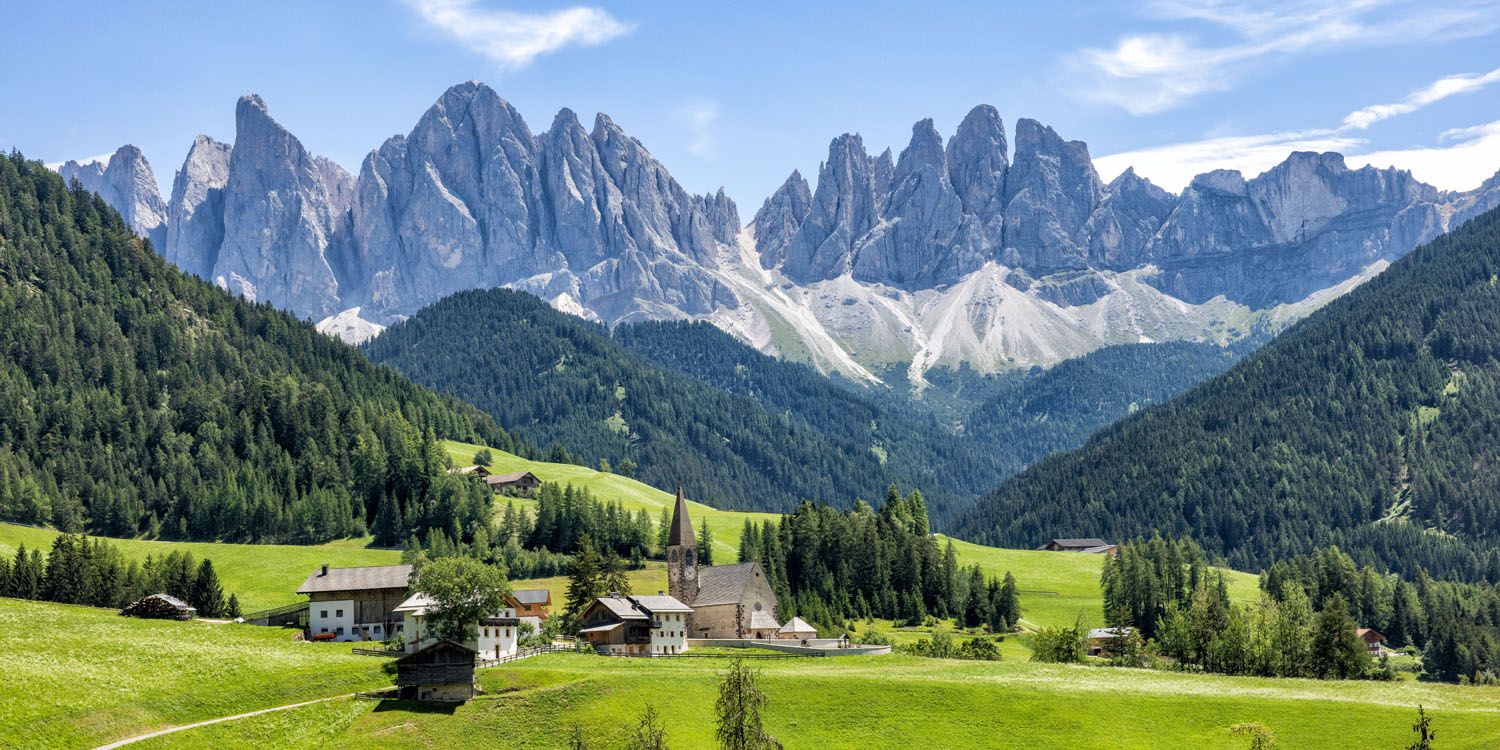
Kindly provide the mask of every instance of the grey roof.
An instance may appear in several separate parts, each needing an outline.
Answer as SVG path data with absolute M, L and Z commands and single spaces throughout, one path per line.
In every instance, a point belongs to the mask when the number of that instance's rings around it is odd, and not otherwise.
M 667 546 L 677 546 L 696 547 L 696 541 L 694 531 L 689 516 L 687 504 L 681 487 L 679 486 L 668 538 Z
M 758 562 L 748 562 L 732 565 L 701 567 L 698 572 L 699 591 L 693 602 L 694 607 L 708 606 L 738 602 L 742 600 L 744 592 L 757 577 L 764 577 Z
M 637 609 L 631 601 L 624 597 L 600 597 L 596 599 L 596 604 L 604 607 L 617 617 L 621 619 L 648 619 L 647 614 Z
M 1060 546 L 1067 547 L 1087 548 L 1109 546 L 1104 540 L 1096 538 L 1054 538 L 1048 544 L 1054 543 Z
M 658 595 L 644 596 L 630 597 L 639 607 L 650 613 L 667 612 L 692 612 L 691 608 L 672 596 Z
M 174 596 L 164 593 L 156 593 L 142 598 L 149 599 L 161 600 L 180 610 L 191 610 L 196 611 L 195 609 L 182 600 Z
M 794 617 L 780 628 L 779 632 L 786 633 L 795 633 L 816 632 L 815 628 L 799 617 Z
M 407 588 L 412 570 L 412 565 L 390 565 L 346 568 L 329 568 L 325 575 L 320 568 L 313 571 L 297 591 L 300 595 L 323 592 L 350 591 Z
M 1095 628 L 1090 630 L 1088 634 L 1088 638 L 1093 639 L 1108 639 L 1126 636 L 1134 631 L 1134 627 L 1109 627 L 1105 628 Z
M 513 590 L 511 596 L 517 603 L 524 604 L 543 604 L 550 603 L 550 590 L 546 589 L 520 589 Z
M 760 630 L 780 631 L 782 627 L 770 614 L 764 611 L 753 611 L 751 615 L 749 626 L 751 629 Z
M 533 473 L 527 471 L 502 474 L 492 474 L 484 478 L 484 482 L 491 485 L 498 484 L 510 484 L 521 480 L 529 476 L 533 479 L 537 479 Z

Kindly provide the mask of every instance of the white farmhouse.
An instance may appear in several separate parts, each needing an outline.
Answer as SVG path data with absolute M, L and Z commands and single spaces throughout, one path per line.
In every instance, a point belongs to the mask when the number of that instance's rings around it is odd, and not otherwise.
M 581 617 L 582 625 L 580 635 L 602 653 L 637 655 L 672 655 L 687 651 L 688 619 L 693 609 L 673 597 L 660 593 L 655 596 L 610 596 L 598 598 L 586 608 Z
M 492 616 L 483 618 L 469 627 L 464 645 L 477 651 L 481 659 L 496 659 L 515 654 L 522 635 L 522 623 L 530 624 L 530 618 L 521 618 L 513 601 L 507 601 L 508 605 Z M 431 633 L 427 619 L 428 611 L 435 603 L 425 593 L 417 592 L 396 607 L 395 612 L 403 617 L 404 648 L 407 653 L 414 653 L 440 640 Z

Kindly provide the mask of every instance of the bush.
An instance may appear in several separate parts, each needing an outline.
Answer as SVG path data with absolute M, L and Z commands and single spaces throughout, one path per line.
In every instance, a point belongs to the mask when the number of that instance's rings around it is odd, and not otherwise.
M 1080 617 L 1073 627 L 1059 627 L 1045 628 L 1037 632 L 1034 638 L 1032 660 L 1037 662 L 1076 663 L 1081 661 L 1086 649 L 1087 631 Z
M 990 661 L 1000 661 L 1002 657 L 994 641 L 987 638 L 976 637 L 968 640 L 958 649 L 957 658 L 969 660 Z
M 891 646 L 891 641 L 885 634 L 871 630 L 855 638 L 855 642 L 864 645 Z

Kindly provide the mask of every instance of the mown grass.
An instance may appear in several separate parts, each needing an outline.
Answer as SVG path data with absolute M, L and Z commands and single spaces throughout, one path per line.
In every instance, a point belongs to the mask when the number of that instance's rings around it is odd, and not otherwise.
M 1283 749 L 1405 748 L 1417 704 L 1427 706 L 1444 750 L 1494 748 L 1500 741 L 1500 689 L 1411 683 L 1348 683 L 1220 677 L 1081 666 L 946 661 L 894 656 L 755 661 L 771 704 L 765 713 L 767 728 L 789 748 L 1110 748 L 1244 748 L 1246 741 L 1227 732 L 1231 724 L 1258 720 L 1273 728 Z M 624 730 L 648 701 L 662 713 L 672 748 L 713 747 L 713 702 L 724 659 L 634 660 L 575 655 L 549 655 L 478 673 L 486 695 L 456 709 L 436 711 L 394 701 L 357 716 L 342 733 L 325 741 L 329 747 L 431 747 L 491 746 L 561 748 L 573 724 L 580 725 L 594 748 L 621 748 Z
M 342 540 L 320 545 L 261 545 L 113 539 L 108 540 L 129 559 L 143 560 L 149 555 L 159 558 L 175 550 L 191 552 L 197 560 L 212 559 L 226 594 L 236 593 L 245 613 L 296 602 L 305 598 L 295 592 L 313 570 L 326 563 L 335 567 L 345 567 L 395 564 L 400 562 L 400 551 L 365 548 L 369 542 L 367 538 Z M 0 554 L 13 555 L 16 547 L 23 543 L 29 549 L 40 549 L 45 554 L 58 534 L 55 530 L 0 523 Z
M 133 746 L 145 750 L 216 748 L 248 747 L 267 748 L 309 748 L 322 746 L 345 731 L 358 718 L 378 706 L 375 701 L 346 697 L 298 708 L 259 715 L 184 731 L 145 740 Z
M 147 621 L 121 617 L 109 610 L 0 598 L 0 747 L 89 747 L 159 728 L 390 685 L 392 680 L 384 671 L 385 660 L 351 655 L 349 644 L 317 644 L 293 642 L 291 630 L 198 622 Z

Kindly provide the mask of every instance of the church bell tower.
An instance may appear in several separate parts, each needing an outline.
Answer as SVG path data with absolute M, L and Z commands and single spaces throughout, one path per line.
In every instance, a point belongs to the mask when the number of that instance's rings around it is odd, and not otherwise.
M 692 606 L 699 592 L 696 541 L 682 488 L 679 486 L 666 546 L 669 594 L 683 603 Z

